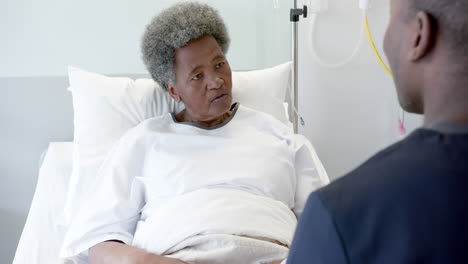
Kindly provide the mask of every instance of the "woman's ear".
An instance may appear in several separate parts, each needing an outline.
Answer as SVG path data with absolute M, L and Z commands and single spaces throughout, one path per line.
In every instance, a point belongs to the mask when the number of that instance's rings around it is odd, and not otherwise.
M 174 86 L 168 83 L 166 84 L 166 88 L 169 94 L 176 102 L 180 102 L 181 100 L 180 96 L 176 93 L 176 90 Z
M 428 13 L 422 11 L 417 14 L 415 25 L 413 29 L 411 49 L 409 55 L 409 59 L 412 61 L 416 61 L 421 59 L 429 54 L 435 45 L 436 37 L 436 26 Z

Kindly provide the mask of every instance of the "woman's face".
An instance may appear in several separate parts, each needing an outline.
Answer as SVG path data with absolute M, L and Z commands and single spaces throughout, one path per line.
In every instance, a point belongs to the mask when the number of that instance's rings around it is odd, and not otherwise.
M 175 84 L 167 86 L 169 92 L 176 101 L 181 101 L 185 104 L 187 113 L 193 120 L 200 121 L 211 121 L 219 118 L 229 111 L 232 103 L 232 73 L 229 65 L 220 47 L 215 39 L 211 36 L 204 36 L 199 39 L 191 41 L 185 46 L 176 50 L 175 57 Z

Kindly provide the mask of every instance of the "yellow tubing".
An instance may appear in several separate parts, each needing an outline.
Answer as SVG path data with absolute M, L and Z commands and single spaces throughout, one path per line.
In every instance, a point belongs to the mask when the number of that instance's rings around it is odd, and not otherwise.
M 365 26 L 369 42 L 373 50 L 376 57 L 381 65 L 388 74 L 393 78 L 394 76 L 392 72 L 382 59 L 374 43 L 370 29 L 367 15 L 365 15 Z M 404 122 L 405 113 L 401 107 L 401 113 L 399 117 L 398 124 L 398 128 L 401 135 L 405 135 L 406 133 L 405 120 Z
M 381 65 L 388 74 L 393 78 L 393 74 L 392 72 L 382 59 L 374 43 L 370 29 L 368 19 L 366 14 L 365 19 L 365 26 L 369 42 L 373 50 L 376 57 Z

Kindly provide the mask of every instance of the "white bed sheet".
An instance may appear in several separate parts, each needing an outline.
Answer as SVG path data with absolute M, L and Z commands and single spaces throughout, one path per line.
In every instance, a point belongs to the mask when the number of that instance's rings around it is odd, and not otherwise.
M 40 168 L 38 180 L 34 196 L 24 229 L 18 245 L 13 264 L 61 264 L 66 262 L 59 259 L 59 251 L 64 236 L 65 228 L 60 224 L 68 186 L 68 181 L 71 173 L 72 165 L 72 158 L 73 142 L 54 142 L 49 144 L 47 151 Z

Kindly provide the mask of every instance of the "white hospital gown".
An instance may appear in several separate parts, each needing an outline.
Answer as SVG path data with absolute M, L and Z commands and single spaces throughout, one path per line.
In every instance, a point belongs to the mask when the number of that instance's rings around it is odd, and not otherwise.
M 229 235 L 270 239 L 287 245 L 291 243 L 298 217 L 302 211 L 310 192 L 328 183 L 328 178 L 310 143 L 305 139 L 293 134 L 290 128 L 268 115 L 239 105 L 230 119 L 215 128 L 202 128 L 190 123 L 177 123 L 172 114 L 149 119 L 127 133 L 110 152 L 101 168 L 93 188 L 68 230 L 61 253 L 62 257 L 78 256 L 86 260 L 87 250 L 98 243 L 108 240 L 120 240 L 127 244 L 142 248 L 159 255 L 171 255 L 183 242 L 196 236 Z

